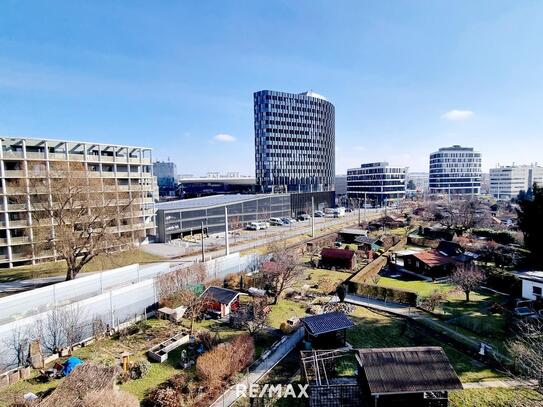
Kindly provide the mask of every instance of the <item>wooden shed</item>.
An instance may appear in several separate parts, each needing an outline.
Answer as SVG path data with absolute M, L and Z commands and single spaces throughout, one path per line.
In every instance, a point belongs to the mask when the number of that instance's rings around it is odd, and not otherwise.
M 330 248 L 324 248 L 321 252 L 321 257 L 320 264 L 322 267 L 329 268 L 335 267 L 337 269 L 345 269 L 350 270 L 354 269 L 356 262 L 356 255 L 354 251 L 348 249 Z

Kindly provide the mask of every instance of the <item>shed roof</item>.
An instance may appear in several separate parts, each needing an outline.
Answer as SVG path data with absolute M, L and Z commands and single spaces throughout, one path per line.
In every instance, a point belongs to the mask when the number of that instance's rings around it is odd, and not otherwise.
M 378 238 L 367 236 L 359 236 L 354 239 L 356 243 L 363 244 L 367 244 L 371 245 L 372 244 L 376 244 L 379 240 Z
M 314 336 L 332 332 L 351 327 L 354 325 L 350 319 L 342 312 L 332 312 L 323 314 L 306 317 L 302 319 L 302 321 L 309 333 Z
M 202 294 L 203 298 L 208 298 L 216 301 L 222 304 L 229 304 L 237 298 L 240 294 L 239 292 L 225 288 L 213 286 L 208 287 Z
M 350 228 L 344 228 L 346 229 L 341 229 L 339 233 L 341 234 L 345 234 L 359 236 L 366 236 L 368 232 L 366 229 Z
M 330 258 L 343 259 L 349 260 L 352 259 L 355 254 L 355 252 L 351 250 L 347 249 L 329 248 L 323 248 L 321 252 L 321 256 Z
M 415 257 L 419 260 L 431 267 L 433 267 L 447 264 L 451 264 L 456 263 L 456 260 L 453 258 L 445 256 L 441 254 L 434 250 L 428 250 L 430 251 L 419 252 L 411 255 Z
M 414 393 L 428 391 L 461 390 L 462 384 L 441 347 L 398 347 L 400 348 L 362 349 L 357 349 L 357 359 L 360 366 L 364 371 L 371 394 Z
M 463 254 L 464 252 L 465 251 L 461 245 L 455 242 L 447 241 L 445 240 L 441 240 L 438 245 L 438 246 L 436 250 L 441 253 L 442 253 L 447 256 L 455 256 Z

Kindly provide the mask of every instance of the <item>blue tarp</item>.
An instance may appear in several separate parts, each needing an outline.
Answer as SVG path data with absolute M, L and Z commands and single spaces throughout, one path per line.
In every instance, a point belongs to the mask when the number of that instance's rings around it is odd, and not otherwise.
M 76 357 L 72 356 L 70 356 L 63 365 L 62 374 L 64 376 L 66 376 L 70 374 L 74 369 L 76 367 L 81 364 L 83 364 L 83 361 Z

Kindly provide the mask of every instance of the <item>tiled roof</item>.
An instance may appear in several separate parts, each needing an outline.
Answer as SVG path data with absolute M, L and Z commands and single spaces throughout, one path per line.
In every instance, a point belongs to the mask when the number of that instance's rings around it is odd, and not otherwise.
M 441 347 L 407 347 L 403 348 L 357 349 L 357 357 L 360 367 L 364 370 L 370 391 L 372 395 L 392 393 L 412 393 L 428 391 L 461 390 L 463 386 Z
M 434 250 L 428 250 L 430 251 L 418 252 L 411 255 L 415 257 L 419 260 L 431 267 L 447 264 L 451 264 L 456 263 L 455 259 L 440 254 Z
M 309 333 L 314 336 L 326 333 L 332 332 L 351 327 L 354 325 L 350 319 L 342 312 L 333 312 L 306 317 L 302 319 L 302 321 Z

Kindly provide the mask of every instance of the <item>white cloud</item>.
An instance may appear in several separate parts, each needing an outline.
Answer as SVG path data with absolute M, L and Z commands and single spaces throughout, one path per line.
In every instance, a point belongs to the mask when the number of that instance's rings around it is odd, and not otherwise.
M 233 136 L 228 134 L 221 134 L 223 133 L 215 135 L 213 139 L 217 141 L 224 142 L 232 142 L 236 141 L 236 137 Z
M 468 110 L 452 110 L 445 113 L 441 116 L 444 119 L 452 121 L 461 121 L 470 119 L 474 114 L 472 111 Z

